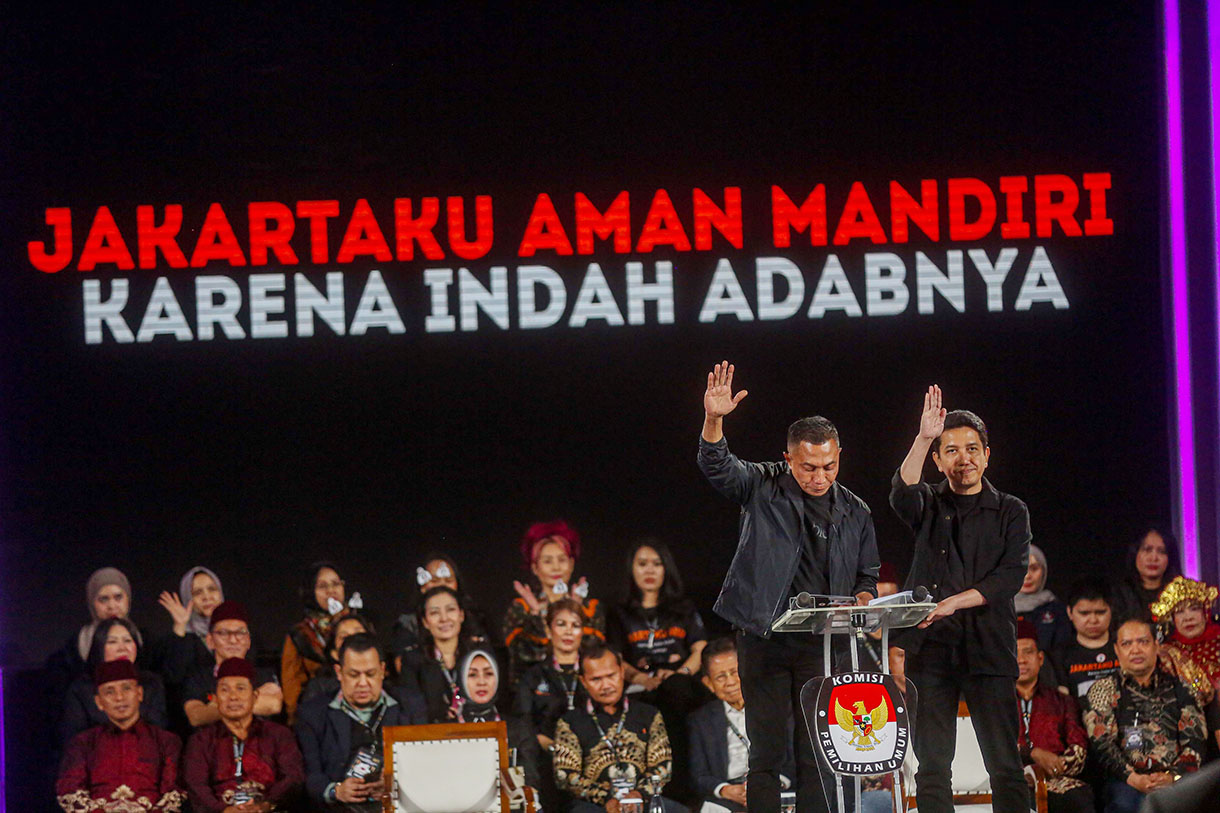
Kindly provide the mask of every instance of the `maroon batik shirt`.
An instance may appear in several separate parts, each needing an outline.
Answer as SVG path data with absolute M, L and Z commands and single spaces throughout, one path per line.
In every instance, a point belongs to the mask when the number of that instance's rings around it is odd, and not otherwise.
M 304 785 L 304 768 L 302 755 L 291 731 L 285 726 L 255 717 L 251 722 L 243 747 L 221 720 L 196 731 L 189 740 L 183 758 L 183 777 L 193 810 L 197 813 L 218 813 L 234 803 L 240 787 L 251 800 L 270 802 L 278 808 L 291 802 Z M 235 742 L 240 750 L 242 772 L 238 777 Z
M 177 783 L 181 742 L 176 735 L 139 720 L 125 731 L 108 722 L 80 733 L 70 741 L 63 756 L 56 786 L 57 801 L 66 813 L 85 813 L 95 811 L 106 813 L 142 813 L 146 811 L 180 811 L 184 798 Z

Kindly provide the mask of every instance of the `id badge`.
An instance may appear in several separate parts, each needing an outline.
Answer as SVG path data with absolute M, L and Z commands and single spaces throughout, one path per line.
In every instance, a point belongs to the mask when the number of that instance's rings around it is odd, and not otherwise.
M 362 747 L 357 751 L 347 772 L 348 777 L 356 777 L 363 780 L 380 772 L 382 767 L 381 762 L 372 749 L 368 747 Z
M 256 795 L 250 792 L 247 788 L 239 786 L 234 792 L 232 803 L 234 806 L 252 802 L 261 801 L 261 795 Z
M 1138 726 L 1133 725 L 1123 727 L 1121 739 L 1124 751 L 1133 752 L 1143 752 L 1143 736 L 1142 729 Z

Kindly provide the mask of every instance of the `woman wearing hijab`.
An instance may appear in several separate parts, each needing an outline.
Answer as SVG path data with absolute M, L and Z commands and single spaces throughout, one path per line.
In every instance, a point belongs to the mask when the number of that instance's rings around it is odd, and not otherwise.
M 202 566 L 191 567 L 181 578 L 177 594 L 165 590 L 158 596 L 158 602 L 172 618 L 172 632 L 158 642 L 156 656 L 152 659 L 165 683 L 171 719 L 171 729 L 188 736 L 191 730 L 183 713 L 182 693 L 189 675 L 213 665 L 214 657 L 205 642 L 213 610 L 224 601 L 223 587 L 216 572 Z
M 502 719 L 496 705 L 500 684 L 500 670 L 495 655 L 487 648 L 477 647 L 469 650 L 459 662 L 459 701 L 452 712 L 454 720 L 459 723 L 495 722 Z M 519 717 L 514 717 L 506 721 L 508 747 L 516 751 L 517 763 L 524 768 L 526 783 L 533 788 L 539 788 L 538 760 L 539 754 L 538 744 L 527 721 Z
M 305 618 L 293 626 L 284 642 L 281 659 L 281 682 L 284 706 L 290 723 L 294 720 L 299 698 L 306 683 L 328 660 L 326 642 L 334 623 L 347 613 L 345 582 L 339 575 L 336 565 L 329 561 L 317 561 L 306 568 L 299 592 L 305 611 Z
M 127 618 L 131 603 L 131 588 L 127 577 L 115 567 L 104 567 L 93 572 L 85 584 L 86 605 L 90 614 L 90 621 L 82 626 L 62 648 L 51 655 L 47 663 L 47 688 L 53 703 L 52 708 L 59 708 L 68 689 L 75 679 L 86 672 L 86 662 L 91 650 L 95 631 L 102 622 L 114 618 Z M 137 630 L 136 637 L 138 643 L 143 643 L 142 637 Z
M 1062 645 L 1066 645 L 1074 636 L 1074 630 L 1068 618 L 1065 605 L 1049 590 L 1045 588 L 1048 574 L 1047 560 L 1043 552 L 1037 545 L 1031 544 L 1029 548 L 1029 558 L 1026 575 L 1021 588 L 1014 598 L 1014 605 L 1019 619 L 1024 618 L 1033 624 L 1037 632 L 1039 649 L 1043 652 L 1054 652 Z
M 140 686 L 143 690 L 143 699 L 140 704 L 140 719 L 163 729 L 167 725 L 165 688 L 158 674 L 142 669 L 142 655 L 139 631 L 129 619 L 115 617 L 100 622 L 95 631 L 86 660 L 89 674 L 80 675 L 73 681 L 66 696 L 59 731 L 61 743 L 66 743 L 72 736 L 93 726 L 105 723 L 108 719 L 95 702 L 96 687 L 91 675 L 99 663 L 125 659 L 137 666 Z

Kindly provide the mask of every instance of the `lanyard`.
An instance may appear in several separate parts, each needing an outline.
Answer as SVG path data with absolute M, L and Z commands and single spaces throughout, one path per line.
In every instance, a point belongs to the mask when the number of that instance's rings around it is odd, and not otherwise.
M 750 750 L 750 741 L 736 726 L 726 715 L 726 721 L 730 730 L 746 748 L 748 757 Z
M 380 739 L 376 734 L 381 725 L 389 704 L 382 699 L 380 707 L 370 719 L 367 723 L 363 721 L 346 700 L 343 701 L 342 706 L 345 713 L 355 722 L 367 730 L 372 737 L 375 750 L 380 747 Z
M 1020 700 L 1022 723 L 1022 732 L 1025 736 L 1028 744 L 1032 747 L 1032 743 L 1029 730 L 1032 711 L 1032 699 L 1027 699 L 1021 698 Z
M 574 699 L 576 691 L 578 679 L 573 673 L 570 686 L 564 678 L 564 673 L 560 665 L 557 661 L 553 660 L 552 663 L 555 674 L 567 697 L 567 709 L 570 711 L 574 709 Z
M 240 740 L 235 736 L 232 737 L 233 743 L 232 743 L 235 766 L 235 778 L 239 779 L 243 778 L 243 762 L 244 752 L 246 745 L 246 741 Z
M 594 722 L 602 741 L 606 743 L 610 750 L 612 758 L 618 763 L 619 759 L 615 738 L 621 733 L 624 726 L 629 704 L 628 698 L 624 696 L 622 700 L 623 708 L 616 725 L 608 732 L 603 728 L 598 718 L 591 699 L 587 702 L 587 710 Z

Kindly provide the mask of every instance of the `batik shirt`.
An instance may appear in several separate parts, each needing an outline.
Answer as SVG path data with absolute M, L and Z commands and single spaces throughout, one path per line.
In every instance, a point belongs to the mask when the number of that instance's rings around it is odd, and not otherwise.
M 1088 707 L 1084 718 L 1086 731 L 1102 767 L 1113 777 L 1123 779 L 1132 770 L 1142 774 L 1160 772 L 1186 773 L 1198 769 L 1206 748 L 1206 724 L 1193 694 L 1178 679 L 1154 669 L 1149 685 L 1143 688 L 1128 674 L 1099 679 L 1088 692 Z
M 57 802 L 66 813 L 102 811 L 106 813 L 143 813 L 147 811 L 180 811 L 184 797 L 178 786 L 178 767 L 181 743 L 176 735 L 139 720 L 125 731 L 108 722 L 80 733 L 70 741 L 65 751 L 56 785 Z
M 1062 757 L 1065 764 L 1064 774 L 1046 778 L 1048 792 L 1063 793 L 1086 784 L 1078 778 L 1085 765 L 1088 747 L 1088 739 L 1081 724 L 1079 712 L 1073 698 L 1053 688 L 1039 684 L 1031 700 L 1027 701 L 1017 695 L 1020 714 L 1018 745 L 1023 761 L 1027 765 L 1033 763 L 1032 750 L 1036 747 Z
M 251 722 L 245 741 L 238 741 L 222 721 L 201 728 L 190 738 L 183 759 L 183 774 L 193 811 L 197 813 L 219 813 L 229 806 L 248 801 L 268 801 L 279 808 L 294 800 L 304 784 L 303 758 L 291 730 L 280 724 L 256 718 Z
M 644 795 L 659 795 L 671 777 L 672 753 L 665 726 L 659 711 L 653 706 L 624 698 L 612 715 L 590 704 L 567 713 L 557 722 L 553 760 L 556 783 L 558 790 L 601 806 L 616 795 L 616 790 L 638 790 Z

